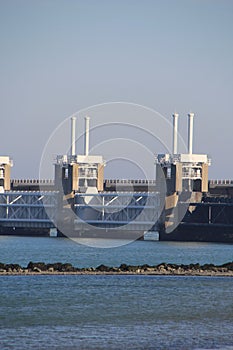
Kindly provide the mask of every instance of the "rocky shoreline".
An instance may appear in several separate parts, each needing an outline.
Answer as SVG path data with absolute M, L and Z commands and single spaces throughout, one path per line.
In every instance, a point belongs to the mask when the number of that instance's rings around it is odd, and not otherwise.
M 105 265 L 101 265 L 97 267 L 83 268 L 74 267 L 71 263 L 59 263 L 61 262 L 47 264 L 43 262 L 29 262 L 26 268 L 16 264 L 8 264 L 0 263 L 0 275 L 88 275 L 154 275 L 164 275 L 203 276 L 229 276 L 233 277 L 233 262 L 226 263 L 222 265 L 206 264 L 202 265 L 198 264 L 190 264 L 186 265 L 182 264 L 176 264 L 162 263 L 158 265 L 152 266 L 146 264 L 142 265 L 132 265 L 122 264 L 118 267 L 110 267 Z

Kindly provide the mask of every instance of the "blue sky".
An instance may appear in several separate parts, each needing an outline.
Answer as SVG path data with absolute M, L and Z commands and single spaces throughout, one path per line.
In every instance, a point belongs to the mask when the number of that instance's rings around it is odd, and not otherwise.
M 210 178 L 233 178 L 233 167 L 231 159 L 233 144 L 232 132 L 233 124 L 233 0 L 147 0 L 143 1 L 127 0 L 114 1 L 66 0 L 31 1 L 21 0 L 0 0 L 0 94 L 1 98 L 0 109 L 1 126 L 0 155 L 11 155 L 15 164 L 12 172 L 14 178 L 37 178 L 40 159 L 45 143 L 56 126 L 71 114 L 81 109 L 95 104 L 112 101 L 125 101 L 144 105 L 154 109 L 170 120 L 170 116 L 175 110 L 180 113 L 180 131 L 185 139 L 187 132 L 187 113 L 192 110 L 196 114 L 195 122 L 194 150 L 198 153 L 209 153 L 212 159 Z

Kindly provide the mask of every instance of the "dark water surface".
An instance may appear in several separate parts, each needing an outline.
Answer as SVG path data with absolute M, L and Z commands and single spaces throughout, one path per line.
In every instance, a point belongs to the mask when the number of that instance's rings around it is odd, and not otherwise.
M 0 349 L 152 349 L 233 349 L 233 278 L 225 277 L 181 277 L 159 276 L 105 276 L 83 275 L 63 276 L 0 276 Z M 35 261 L 56 262 L 54 261 L 70 262 L 76 266 L 96 266 L 102 263 L 109 265 L 118 265 L 123 262 L 134 264 L 156 264 L 162 262 L 189 263 L 193 262 L 221 264 L 233 260 L 233 245 L 220 244 L 149 242 L 137 242 L 114 249 L 96 249 L 78 245 L 67 239 L 0 237 L 0 261 L 7 263 L 14 262 L 25 266 L 30 260 Z

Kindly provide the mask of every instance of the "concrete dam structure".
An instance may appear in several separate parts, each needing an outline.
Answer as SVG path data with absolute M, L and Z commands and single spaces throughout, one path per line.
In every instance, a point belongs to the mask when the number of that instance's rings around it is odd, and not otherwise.
M 205 154 L 193 154 L 193 129 L 194 113 L 188 113 L 188 153 L 178 153 L 178 116 L 176 112 L 173 116 L 173 148 L 171 154 L 159 154 L 155 156 L 156 178 L 149 180 L 136 180 L 104 179 L 104 172 L 105 162 L 102 156 L 89 154 L 89 140 L 90 118 L 85 117 L 85 134 L 84 155 L 77 154 L 75 145 L 76 139 L 76 117 L 71 117 L 71 149 L 70 154 L 58 155 L 54 166 L 54 179 L 46 180 L 21 180 L 11 179 L 10 172 L 13 162 L 9 157 L 5 156 L 0 157 L 0 234 L 31 235 L 62 235 L 70 237 L 86 237 L 142 239 L 148 232 L 158 232 L 160 240 L 205 241 L 233 242 L 233 181 L 208 181 L 209 157 Z

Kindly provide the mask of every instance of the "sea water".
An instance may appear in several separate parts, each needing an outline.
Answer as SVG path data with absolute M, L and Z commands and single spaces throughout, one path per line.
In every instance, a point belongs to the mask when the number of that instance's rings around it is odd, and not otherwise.
M 142 349 L 233 349 L 233 278 L 227 277 L 122 276 L 79 275 L 42 276 L 0 276 L 0 349 Z M 136 242 L 118 248 L 106 249 L 96 249 L 76 244 L 69 240 L 57 238 L 36 238 L 0 237 L 0 261 L 7 263 L 18 263 L 25 267 L 29 261 L 61 262 L 70 262 L 76 266 L 97 266 L 102 263 L 113 267 L 122 263 L 133 264 L 155 264 L 163 262 L 186 263 L 211 263 L 220 264 L 233 260 L 233 246 L 222 244 L 154 242 Z
M 112 266 L 118 266 L 123 263 L 135 265 L 139 265 L 146 264 L 155 265 L 163 262 L 181 264 L 198 263 L 202 264 L 207 263 L 222 264 L 233 260 L 233 244 L 227 244 L 204 243 L 188 242 L 170 242 L 148 241 L 137 241 L 114 248 L 95 248 L 84 245 L 78 244 L 71 240 L 66 238 L 33 237 L 0 236 L 0 262 L 7 263 L 17 263 L 23 266 L 27 265 L 29 261 L 38 262 L 40 261 L 48 263 L 61 262 L 68 262 L 77 267 L 95 267 L 101 264 Z

